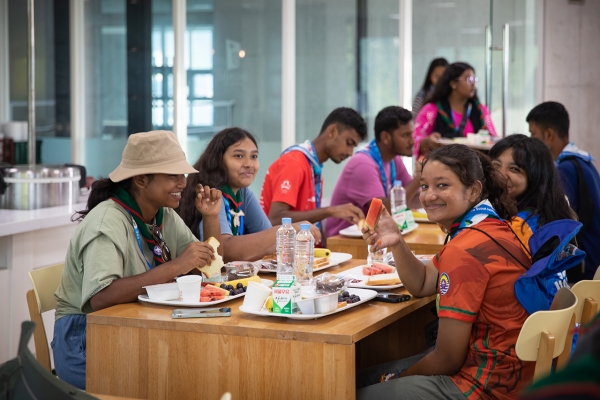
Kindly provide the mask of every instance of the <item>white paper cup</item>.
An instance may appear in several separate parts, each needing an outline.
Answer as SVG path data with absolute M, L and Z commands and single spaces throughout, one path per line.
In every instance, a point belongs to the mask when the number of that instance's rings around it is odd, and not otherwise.
M 198 275 L 188 275 L 177 278 L 177 282 L 180 293 L 180 299 L 184 302 L 200 302 L 200 295 L 201 289 L 202 277 Z
M 268 296 L 271 295 L 271 288 L 258 282 L 250 281 L 248 284 L 246 293 L 244 297 L 243 306 L 246 309 L 250 311 L 260 311 Z
M 301 311 L 303 315 L 311 315 L 315 314 L 315 298 L 311 297 L 304 299 L 296 302 Z

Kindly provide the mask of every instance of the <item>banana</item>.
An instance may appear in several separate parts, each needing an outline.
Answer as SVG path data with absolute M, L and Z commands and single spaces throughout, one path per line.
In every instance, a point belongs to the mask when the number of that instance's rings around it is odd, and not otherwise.
M 331 255 L 331 251 L 328 249 L 319 248 L 315 248 L 314 251 L 314 257 L 328 257 Z

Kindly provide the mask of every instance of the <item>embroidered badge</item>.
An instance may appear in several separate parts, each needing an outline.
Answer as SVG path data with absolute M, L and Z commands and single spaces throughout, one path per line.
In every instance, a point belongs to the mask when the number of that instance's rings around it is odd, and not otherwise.
M 448 291 L 450 286 L 450 279 L 447 273 L 443 272 L 445 273 L 442 273 L 439 279 L 439 292 L 441 295 L 445 295 Z

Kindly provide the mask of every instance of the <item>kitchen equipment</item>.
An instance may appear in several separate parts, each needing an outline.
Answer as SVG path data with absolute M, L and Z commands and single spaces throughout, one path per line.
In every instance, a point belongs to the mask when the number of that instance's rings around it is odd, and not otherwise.
M 79 168 L 68 166 L 34 165 L 19 165 L 15 166 L 0 167 L 0 179 L 7 185 L 4 194 L 0 194 L 0 209 L 10 209 L 27 210 L 67 205 L 73 205 L 79 202 L 80 174 Z

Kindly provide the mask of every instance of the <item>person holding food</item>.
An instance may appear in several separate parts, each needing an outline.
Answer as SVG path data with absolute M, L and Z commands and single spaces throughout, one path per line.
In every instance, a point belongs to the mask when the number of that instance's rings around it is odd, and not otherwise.
M 256 260 L 275 252 L 276 232 L 279 226 L 273 227 L 254 194 L 249 187 L 254 180 L 259 169 L 258 150 L 257 143 L 252 133 L 237 127 L 232 127 L 221 131 L 214 136 L 194 166 L 200 173 L 187 176 L 188 184 L 184 190 L 178 212 L 193 234 L 201 240 L 205 239 L 203 215 L 195 205 L 196 194 L 193 188 L 200 184 L 220 188 L 223 199 L 219 213 L 221 239 L 223 251 L 223 257 L 226 262 L 237 261 Z M 311 230 L 316 242 L 320 242 L 320 231 L 313 226 Z M 299 222 L 294 227 L 299 230 Z
M 433 92 L 425 100 L 426 104 L 421 108 L 415 119 L 414 144 L 416 153 L 420 156 L 442 145 L 437 140 L 444 138 L 466 137 L 468 133 L 476 133 L 483 129 L 488 131 L 490 136 L 497 136 L 488 110 L 485 105 L 481 104 L 477 96 L 476 85 L 477 80 L 474 69 L 471 65 L 461 62 L 457 62 L 447 66 L 442 75 L 437 82 Z
M 59 378 L 85 391 L 86 355 L 86 314 L 115 305 L 135 301 L 145 292 L 144 286 L 166 283 L 181 275 L 212 264 L 216 257 L 212 246 L 197 240 L 174 210 L 179 204 L 182 192 L 186 185 L 185 175 L 198 172 L 186 161 L 185 155 L 173 133 L 165 131 L 151 131 L 129 136 L 120 165 L 106 178 L 94 182 L 87 203 L 87 209 L 78 212 L 81 222 L 70 241 L 60 284 L 55 294 L 57 302 L 52 346 L 56 371 Z M 205 219 L 205 234 L 220 239 L 218 214 L 221 206 L 221 191 L 212 188 L 196 186 L 195 206 Z
M 518 239 L 505 222 L 516 214 L 515 204 L 508 196 L 504 180 L 494 168 L 488 157 L 463 145 L 453 144 L 436 150 L 429 154 L 422 168 L 420 198 L 430 220 L 443 226 L 448 234 L 448 241 L 432 261 L 424 264 L 415 257 L 403 239 L 395 222 L 385 209 L 375 229 L 363 228 L 364 237 L 374 251 L 386 247 L 393 252 L 399 275 L 405 287 L 414 297 L 437 295 L 436 305 L 439 318 L 439 328 L 435 349 L 428 353 L 373 367 L 358 373 L 357 380 L 357 399 L 425 398 L 464 399 L 496 398 L 507 399 L 515 398 L 533 377 L 534 363 L 519 360 L 515 352 L 515 345 L 521 328 L 528 315 L 515 296 L 514 283 L 531 265 L 531 261 L 523 250 Z
M 394 181 L 400 180 L 406 191 L 407 205 L 415 209 L 421 207 L 418 197 L 419 185 L 419 179 L 413 179 L 407 170 L 401 156 L 412 157 L 414 127 L 412 113 L 404 108 L 396 106 L 390 106 L 381 110 L 376 116 L 374 126 L 374 139 L 363 149 L 357 152 L 344 167 L 334 189 L 330 205 L 333 206 L 350 203 L 358 207 L 366 214 L 373 197 L 382 199 L 385 206 L 390 210 L 390 194 Z M 328 237 L 336 235 L 343 229 L 352 225 L 345 218 L 327 218 L 326 229 Z

